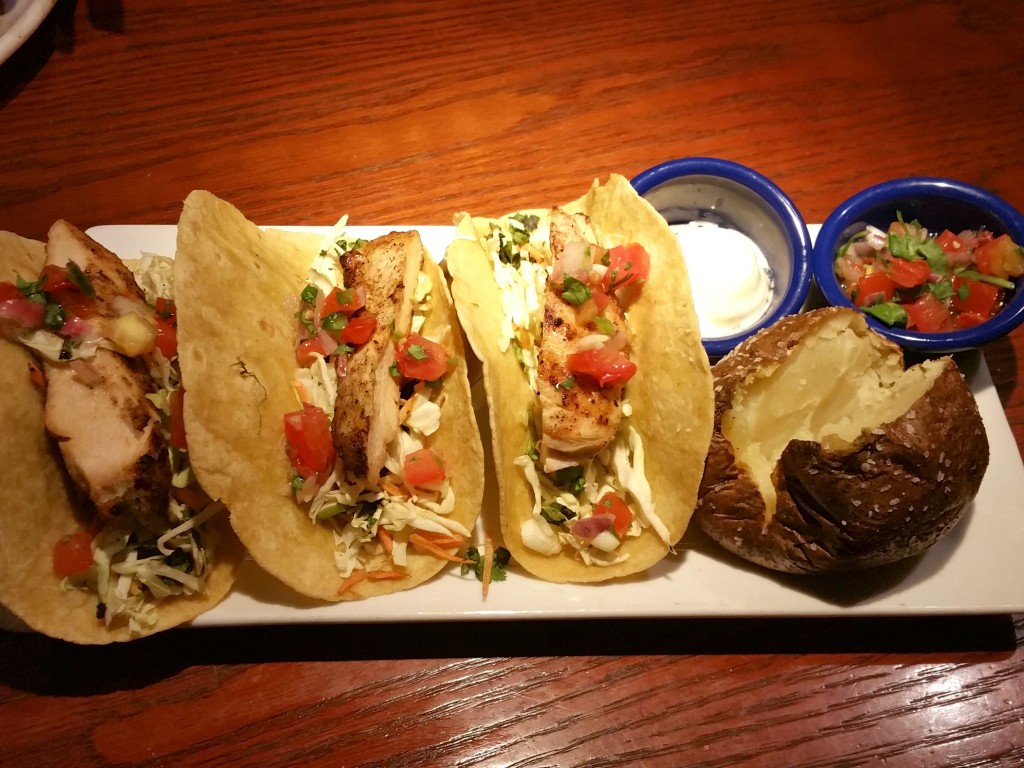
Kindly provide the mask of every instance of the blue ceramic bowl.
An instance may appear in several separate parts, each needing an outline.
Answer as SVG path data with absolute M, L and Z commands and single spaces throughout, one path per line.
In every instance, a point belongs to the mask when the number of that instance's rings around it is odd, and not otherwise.
M 886 230 L 899 211 L 905 221 L 917 220 L 933 234 L 947 229 L 955 233 L 968 229 L 988 228 L 996 235 L 1007 234 L 1018 244 L 1024 243 L 1024 217 L 1003 199 L 974 185 L 944 178 L 917 177 L 893 180 L 872 186 L 847 199 L 827 217 L 816 238 L 812 259 L 814 278 L 827 303 L 840 306 L 854 306 L 843 294 L 833 268 L 834 257 L 838 247 L 868 224 Z M 878 332 L 909 350 L 926 354 L 944 354 L 978 347 L 1008 333 L 1024 321 L 1024 291 L 1018 288 L 1009 298 L 1004 308 L 990 320 L 970 329 L 948 332 L 924 333 L 888 325 L 868 315 L 867 322 Z
M 743 340 L 786 315 L 798 313 L 806 302 L 811 284 L 810 254 L 811 243 L 805 222 L 788 196 L 765 176 L 741 164 L 716 158 L 690 157 L 663 162 L 637 175 L 631 182 L 636 191 L 657 209 L 670 225 L 700 221 L 739 231 L 754 241 L 765 255 L 771 273 L 772 297 L 766 310 L 756 322 L 733 335 L 701 339 L 710 358 L 722 357 Z

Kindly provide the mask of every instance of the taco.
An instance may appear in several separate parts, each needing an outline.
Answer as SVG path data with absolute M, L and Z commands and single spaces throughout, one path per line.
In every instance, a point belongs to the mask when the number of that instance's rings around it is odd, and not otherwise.
M 701 342 L 686 270 L 677 242 L 664 221 L 620 176 L 612 176 L 604 186 L 596 182 L 585 196 L 560 208 L 520 212 L 494 220 L 457 215 L 457 234 L 446 255 L 458 314 L 472 348 L 482 361 L 489 406 L 504 544 L 518 563 L 538 577 L 557 582 L 596 582 L 644 571 L 664 557 L 682 536 L 693 510 L 713 424 L 712 378 Z
M 483 486 L 482 445 L 472 408 L 465 358 L 446 281 L 414 232 L 394 233 L 370 242 L 349 240 L 340 228 L 326 239 L 306 234 L 259 229 L 230 204 L 199 190 L 188 197 L 179 223 L 175 279 L 182 288 L 178 311 L 184 381 L 188 394 L 185 412 L 194 469 L 204 486 L 231 509 L 231 523 L 256 562 L 302 595 L 331 601 L 363 598 L 415 587 L 444 568 L 468 538 L 479 512 Z
M 216 605 L 228 593 L 244 554 L 219 503 L 212 502 L 192 480 L 184 436 L 174 405 L 181 400 L 173 328 L 173 298 L 168 259 L 148 255 L 134 273 L 116 256 L 66 222 L 55 223 L 46 245 L 0 232 L 0 359 L 0 420 L 3 424 L 0 458 L 9 478 L 0 488 L 4 536 L 0 538 L 0 602 L 37 632 L 78 643 L 105 643 L 135 639 L 188 621 Z

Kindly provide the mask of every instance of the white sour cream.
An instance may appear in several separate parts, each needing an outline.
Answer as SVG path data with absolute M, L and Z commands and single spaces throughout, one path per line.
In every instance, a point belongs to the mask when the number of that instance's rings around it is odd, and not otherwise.
M 718 226 L 709 222 L 691 222 L 686 224 L 670 226 L 680 244 L 688 269 L 694 303 L 702 338 L 723 338 L 740 332 L 754 324 L 768 309 L 772 296 L 772 274 L 766 258 L 756 243 L 741 232 Z

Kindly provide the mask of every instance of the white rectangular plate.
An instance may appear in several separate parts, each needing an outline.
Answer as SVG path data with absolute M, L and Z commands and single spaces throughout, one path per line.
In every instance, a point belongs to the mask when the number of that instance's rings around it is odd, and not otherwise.
M 359 602 L 325 604 L 302 598 L 248 562 L 234 590 L 222 603 L 193 623 L 204 626 L 300 623 L 404 622 L 497 619 L 631 617 L 759 617 L 1024 613 L 1024 517 L 1019 510 L 1024 494 L 1024 465 L 982 355 L 975 353 L 959 359 L 976 397 L 990 440 L 991 459 L 982 487 L 960 526 L 920 557 L 855 575 L 806 578 L 776 574 L 747 564 L 720 550 L 692 527 L 677 550 L 643 576 L 601 585 L 559 585 L 538 580 L 513 567 L 506 582 L 494 584 L 485 602 L 477 580 L 453 568 L 412 590 Z M 173 255 L 176 227 L 170 226 L 100 226 L 88 233 L 124 258 L 137 258 L 142 251 Z M 454 233 L 451 226 L 416 227 L 434 258 L 440 260 Z M 495 484 L 490 472 L 479 529 L 498 532 Z M 402 227 L 352 227 L 347 230 L 353 236 L 371 238 Z M 489 443 L 486 414 L 477 408 L 485 443 Z

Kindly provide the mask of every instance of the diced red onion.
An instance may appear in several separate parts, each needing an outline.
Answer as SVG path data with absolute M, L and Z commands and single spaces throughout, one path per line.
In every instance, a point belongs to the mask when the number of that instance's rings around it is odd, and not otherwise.
M 614 525 L 614 517 L 606 514 L 600 514 L 589 517 L 575 520 L 569 528 L 572 534 L 584 540 L 589 541 L 601 533 L 612 529 Z
M 44 317 L 45 309 L 43 305 L 39 303 L 21 299 L 14 298 L 0 301 L 0 321 L 8 320 L 23 328 L 36 328 L 42 325 Z

